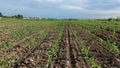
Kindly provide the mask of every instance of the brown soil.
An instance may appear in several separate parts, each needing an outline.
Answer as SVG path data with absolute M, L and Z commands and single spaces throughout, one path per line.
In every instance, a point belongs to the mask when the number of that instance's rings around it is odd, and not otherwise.
M 119 30 L 117 31 L 115 32 L 119 34 L 120 34 L 120 30 Z
M 106 46 L 101 43 L 99 43 L 98 38 L 96 36 L 90 35 L 81 30 L 80 28 L 74 27 L 74 31 L 75 29 L 77 31 L 77 35 L 82 38 L 83 38 L 84 42 L 85 45 L 88 46 L 92 46 L 90 47 L 89 56 L 93 56 L 94 57 L 97 64 L 101 64 L 101 67 L 104 68 L 120 68 L 120 59 L 116 58 L 114 54 L 109 51 L 106 47 L 104 47 Z M 92 41 L 94 41 L 94 44 L 91 44 Z
M 29 54 L 18 62 L 12 65 L 13 68 L 36 68 L 38 66 L 44 68 L 45 68 L 48 62 L 48 52 L 50 51 L 48 51 L 51 46 L 57 38 L 58 36 L 59 30 L 58 29 L 56 30 L 49 36 L 44 40 L 42 44 L 41 44 L 36 48 Z
M 59 47 L 57 54 L 58 55 L 55 55 L 53 60 L 54 62 L 54 64 L 49 66 L 49 68 L 91 68 L 90 64 L 84 59 L 83 58 L 83 54 L 82 54 L 80 49 L 76 42 L 76 41 L 70 30 L 70 29 L 69 25 L 66 25 L 66 29 L 65 30 L 60 44 Z
M 0 42 L 2 42 L 6 41 L 9 37 L 6 33 L 0 32 Z

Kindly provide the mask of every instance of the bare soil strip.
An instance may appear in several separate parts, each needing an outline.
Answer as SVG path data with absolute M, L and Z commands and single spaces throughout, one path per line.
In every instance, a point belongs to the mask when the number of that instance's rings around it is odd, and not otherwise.
M 76 42 L 76 41 L 73 35 L 70 30 L 69 24 L 67 24 L 65 30 L 65 31 L 61 40 L 61 42 L 59 46 L 59 48 L 57 54 L 54 58 L 54 60 L 53 58 L 54 64 L 49 66 L 49 68 L 91 68 L 90 64 L 84 59 L 83 58 L 83 54 L 82 54 L 80 49 Z
M 37 48 L 32 51 L 32 53 L 31 53 L 25 57 L 21 60 L 19 60 L 21 61 L 12 65 L 12 68 L 34 68 L 38 67 L 45 68 L 48 62 L 48 55 L 49 49 L 56 39 L 57 39 L 58 35 L 58 34 L 60 30 L 56 29 L 58 30 L 56 30 L 49 36 L 44 40 L 42 44 L 40 44 Z
M 90 35 L 87 34 L 80 29 L 81 28 L 73 27 L 75 28 L 73 29 L 77 31 L 77 35 L 82 38 L 83 38 L 84 42 L 84 43 L 86 46 L 90 46 L 91 45 L 89 54 L 89 56 L 93 56 L 94 57 L 97 64 L 101 64 L 101 67 L 104 68 L 120 68 L 120 59 L 116 58 L 116 56 L 105 47 L 106 46 L 101 44 L 103 43 L 99 43 L 98 38 L 94 36 Z M 93 41 L 94 41 L 94 44 L 91 44 L 93 45 L 89 44 Z

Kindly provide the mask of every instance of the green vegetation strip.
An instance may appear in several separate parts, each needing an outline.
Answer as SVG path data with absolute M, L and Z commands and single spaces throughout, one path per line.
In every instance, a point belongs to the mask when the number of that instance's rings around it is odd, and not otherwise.
M 66 25 L 64 25 L 58 35 L 58 38 L 52 46 L 51 45 L 50 51 L 48 55 L 49 60 L 49 64 L 47 65 L 52 65 L 54 63 L 53 60 L 53 56 L 55 56 L 58 50 L 60 42 L 62 38 L 64 32 L 65 26 Z

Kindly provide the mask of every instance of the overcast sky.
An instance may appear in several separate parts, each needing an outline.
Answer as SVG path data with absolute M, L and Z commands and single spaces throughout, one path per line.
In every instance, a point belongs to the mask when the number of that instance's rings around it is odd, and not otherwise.
M 1 11 L 4 15 L 8 15 L 23 14 L 25 16 L 34 16 L 38 17 L 55 18 L 93 18 L 114 17 L 120 16 L 120 0 L 0 0 L 0 13 Z

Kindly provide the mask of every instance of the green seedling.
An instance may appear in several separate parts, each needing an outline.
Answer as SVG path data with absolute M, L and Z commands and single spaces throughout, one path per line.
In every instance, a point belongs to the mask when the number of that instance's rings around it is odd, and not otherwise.
M 116 43 L 114 42 L 112 43 L 111 41 L 107 40 L 107 44 L 109 45 L 107 45 L 110 50 L 113 51 L 114 51 L 115 55 L 118 56 L 119 54 L 119 49 Z
M 83 45 L 82 44 L 82 48 L 81 46 L 83 53 L 84 51 L 85 56 L 88 56 L 89 51 L 88 48 L 89 47 L 87 47 Z
M 49 64 L 53 64 L 52 57 L 53 59 L 53 55 L 52 54 L 48 54 Z
M 114 51 L 116 56 L 120 55 L 119 54 L 119 48 L 118 48 L 116 43 L 115 42 L 111 44 L 111 46 Z
M 36 68 L 40 68 L 42 67 L 36 66 Z
M 98 66 L 95 62 L 94 58 L 93 57 L 89 57 L 88 61 L 89 61 L 91 65 L 92 63 L 92 68 L 101 68 L 99 64 Z
M 2 45 L 4 49 L 8 49 L 12 44 L 12 42 L 8 41 L 6 41 L 6 42 L 2 44 Z
M 100 43 L 103 43 L 104 42 L 103 39 L 99 38 Z
M 0 60 L 0 68 L 10 68 L 11 64 L 11 59 L 8 58 L 4 60 Z

